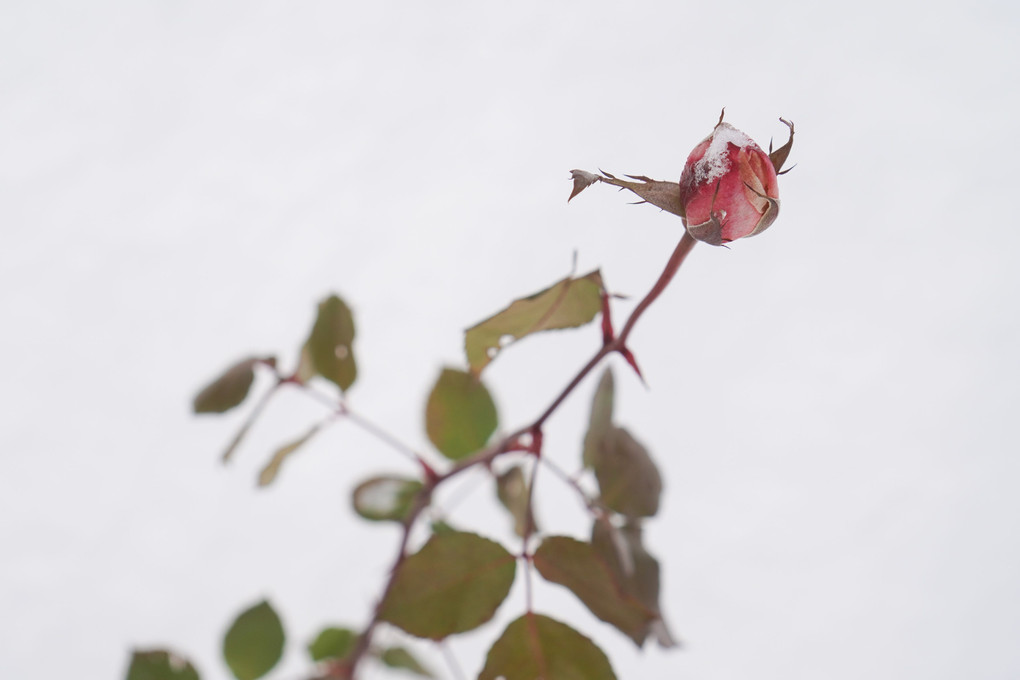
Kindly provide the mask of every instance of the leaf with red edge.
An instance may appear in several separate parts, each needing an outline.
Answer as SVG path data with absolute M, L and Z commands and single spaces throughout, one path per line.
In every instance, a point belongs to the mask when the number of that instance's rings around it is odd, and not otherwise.
M 602 293 L 604 286 L 599 269 L 579 277 L 567 277 L 548 288 L 527 297 L 516 300 L 508 307 L 465 331 L 465 350 L 470 370 L 477 376 L 494 359 L 505 346 L 531 334 L 543 331 L 578 327 L 592 321 L 602 308 Z
M 476 628 L 489 620 L 506 597 L 515 578 L 516 558 L 499 544 L 475 534 L 464 532 L 434 533 L 420 551 L 404 559 L 395 573 L 392 586 L 381 603 L 379 613 L 380 619 L 396 626 L 413 635 L 437 640 Z
M 489 650 L 484 668 L 479 676 L 479 680 L 610 680 L 615 680 L 616 676 L 605 653 L 589 639 L 565 624 L 540 614 L 526 613 L 511 623 Z
M 586 543 L 569 537 L 553 536 L 544 539 L 534 555 L 534 564 L 545 580 L 565 586 L 579 598 L 595 616 L 617 628 L 631 639 L 641 637 L 655 615 L 621 585 L 610 568 L 590 543 Z

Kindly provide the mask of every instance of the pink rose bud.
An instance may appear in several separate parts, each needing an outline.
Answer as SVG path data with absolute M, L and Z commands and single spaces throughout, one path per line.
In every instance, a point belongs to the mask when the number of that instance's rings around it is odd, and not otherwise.
M 687 160 L 679 182 L 679 196 L 684 215 L 683 222 L 689 233 L 696 239 L 715 245 L 720 245 L 762 232 L 772 224 L 779 210 L 777 171 L 770 156 L 745 134 L 727 123 L 721 121 L 709 136 L 692 151 Z M 785 158 L 784 153 L 782 159 L 776 158 L 780 168 Z

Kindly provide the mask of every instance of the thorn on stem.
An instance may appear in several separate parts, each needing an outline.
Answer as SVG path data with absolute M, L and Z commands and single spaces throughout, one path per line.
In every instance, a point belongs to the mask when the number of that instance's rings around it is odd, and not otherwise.
M 623 356 L 626 361 L 633 369 L 643 384 L 647 387 L 647 384 L 632 352 L 626 347 L 621 347 L 618 351 Z

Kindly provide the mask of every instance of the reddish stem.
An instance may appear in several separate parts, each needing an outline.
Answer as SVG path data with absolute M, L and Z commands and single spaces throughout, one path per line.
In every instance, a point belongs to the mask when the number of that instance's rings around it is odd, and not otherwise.
M 605 343 L 558 395 L 544 412 L 530 425 L 514 432 L 468 458 L 461 460 L 444 473 L 439 474 L 427 467 L 425 485 L 405 519 L 398 552 L 382 594 L 377 603 L 372 617 L 348 658 L 330 668 L 330 676 L 347 679 L 353 678 L 358 665 L 369 649 L 374 632 L 379 623 L 382 604 L 394 586 L 396 574 L 406 557 L 411 531 L 419 516 L 428 505 L 434 489 L 447 480 L 476 465 L 488 465 L 498 456 L 509 451 L 524 449 L 540 457 L 542 442 L 542 426 L 587 375 L 611 352 L 629 355 L 625 343 L 637 321 L 666 288 L 697 241 L 685 232 L 662 273 L 652 288 L 632 311 L 619 335 Z M 608 303 L 604 303 L 603 334 L 612 333 L 611 321 L 607 327 Z M 520 438 L 527 434 L 532 438 L 528 446 L 520 447 Z M 525 555 L 530 570 L 530 555 Z M 534 471 L 531 478 L 532 489 L 534 482 Z

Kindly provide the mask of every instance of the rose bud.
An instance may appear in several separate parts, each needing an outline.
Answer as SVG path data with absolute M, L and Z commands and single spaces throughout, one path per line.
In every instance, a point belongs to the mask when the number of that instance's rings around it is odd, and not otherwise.
M 720 120 L 713 132 L 690 153 L 679 181 L 679 198 L 683 209 L 685 226 L 693 238 L 715 245 L 720 245 L 764 231 L 775 219 L 779 210 L 777 170 L 771 157 L 744 133 Z M 790 146 L 790 142 L 772 155 L 781 168 Z

